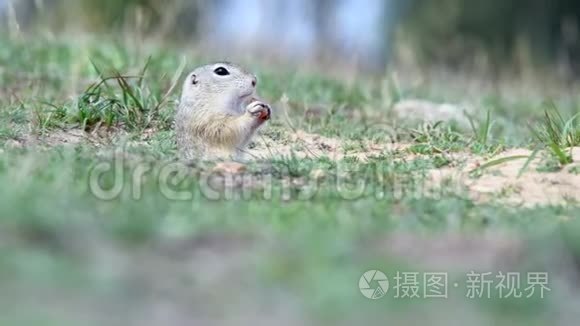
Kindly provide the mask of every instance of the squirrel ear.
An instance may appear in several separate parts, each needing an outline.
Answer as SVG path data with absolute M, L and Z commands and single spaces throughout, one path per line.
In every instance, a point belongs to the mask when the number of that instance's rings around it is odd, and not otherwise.
M 194 86 L 195 85 L 198 83 L 197 78 L 198 77 L 194 74 L 190 76 L 191 80 L 191 82 Z

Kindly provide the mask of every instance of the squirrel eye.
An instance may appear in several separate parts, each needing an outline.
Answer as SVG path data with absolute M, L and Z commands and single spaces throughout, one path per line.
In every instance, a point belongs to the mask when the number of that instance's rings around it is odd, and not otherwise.
M 191 77 L 191 82 L 194 86 L 195 85 L 198 83 L 197 78 L 197 77 L 194 73 Z
M 221 76 L 225 76 L 230 74 L 228 70 L 226 68 L 222 67 L 219 67 L 214 70 L 214 72 L 215 74 Z

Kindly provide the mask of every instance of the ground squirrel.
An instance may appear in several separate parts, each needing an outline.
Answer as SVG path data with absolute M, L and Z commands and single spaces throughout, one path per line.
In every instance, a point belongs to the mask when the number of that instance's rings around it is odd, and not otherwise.
M 189 161 L 201 159 L 240 159 L 247 145 L 258 128 L 270 118 L 271 112 L 270 106 L 258 99 L 255 94 L 257 83 L 256 76 L 233 64 L 225 62 L 221 62 L 198 67 L 190 73 L 184 83 L 180 102 L 175 117 L 175 130 L 179 155 L 182 160 Z

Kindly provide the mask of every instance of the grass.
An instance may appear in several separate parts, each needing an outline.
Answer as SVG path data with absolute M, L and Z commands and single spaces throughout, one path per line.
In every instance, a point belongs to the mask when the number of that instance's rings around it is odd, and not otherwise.
M 223 313 L 241 317 L 256 311 L 258 321 L 271 316 L 299 325 L 301 317 L 320 325 L 382 320 L 387 312 L 393 320 L 412 320 L 413 312 L 424 311 L 437 319 L 439 306 L 444 311 L 466 311 L 466 318 L 494 319 L 498 324 L 544 324 L 561 297 L 555 294 L 550 300 L 529 299 L 508 304 L 501 300 L 468 301 L 458 289 L 448 301 L 384 299 L 375 303 L 364 298 L 356 287 L 363 272 L 377 267 L 391 276 L 397 271 L 420 271 L 427 268 L 417 261 L 389 253 L 388 238 L 406 234 L 410 248 L 433 236 L 445 240 L 449 234 L 460 233 L 476 239 L 483 234 L 512 234 L 557 252 L 560 239 L 570 239 L 569 249 L 577 253 L 578 205 L 511 206 L 498 202 L 477 202 L 452 183 L 443 182 L 435 192 L 426 188 L 425 176 L 432 170 L 459 164 L 452 154 L 465 152 L 490 157 L 509 144 L 545 145 L 554 150 L 578 145 L 577 115 L 567 120 L 557 114 L 525 109 L 538 103 L 513 104 L 496 94 L 493 103 L 514 108 L 509 114 L 495 113 L 472 117 L 473 133 L 464 133 L 444 123 L 400 130 L 388 115 L 393 89 L 388 79 L 380 86 L 363 80 L 353 86 L 321 76 L 258 66 L 261 96 L 274 103 L 284 96 L 306 107 L 321 106 L 325 108 L 318 117 L 306 118 L 301 108 L 289 107 L 285 115 L 278 111 L 265 134 L 280 144 L 290 143 L 293 128 L 351 142 L 345 151 L 360 150 L 366 140 L 380 142 L 387 138 L 411 145 L 407 149 L 384 151 L 365 160 L 350 156 L 336 161 L 323 154 L 307 158 L 293 155 L 275 155 L 270 160 L 249 163 L 244 179 L 231 179 L 229 188 L 212 172 L 212 164 L 200 164 L 181 174 L 174 168 L 175 150 L 171 120 L 182 74 L 205 59 L 181 56 L 186 51 L 151 44 L 146 52 L 107 39 L 78 44 L 70 41 L 2 39 L 0 51 L 0 185 L 0 251 L 0 287 L 9 295 L 1 298 L 7 313 L 0 313 L 3 324 L 85 324 L 110 323 L 118 317 L 124 325 L 138 318 L 148 319 L 159 304 L 169 301 L 175 318 L 216 318 Z M 519 271 L 550 266 L 549 255 L 529 255 L 509 268 Z M 52 140 L 58 133 L 81 129 L 88 138 L 66 142 Z M 542 121 L 544 129 L 534 132 L 518 127 L 524 119 Z M 396 96 L 412 96 L 420 90 L 396 83 Z M 120 189 L 113 198 L 100 199 L 96 190 L 110 191 Z M 460 279 L 465 276 L 449 267 L 450 276 Z M 446 252 L 432 251 L 433 256 L 445 259 Z M 47 304 L 28 299 L 51 297 Z M 480 103 L 487 106 L 490 94 L 485 94 Z M 97 166 L 106 167 L 102 174 L 95 173 Z
M 573 159 L 571 153 L 566 150 L 580 145 L 580 124 L 577 119 L 579 115 L 578 113 L 568 119 L 565 119 L 554 105 L 553 103 L 550 108 L 544 111 L 544 119 L 540 127 L 534 128 L 534 133 L 539 142 L 549 149 L 552 155 L 556 158 L 560 165 L 566 165 L 572 163 Z

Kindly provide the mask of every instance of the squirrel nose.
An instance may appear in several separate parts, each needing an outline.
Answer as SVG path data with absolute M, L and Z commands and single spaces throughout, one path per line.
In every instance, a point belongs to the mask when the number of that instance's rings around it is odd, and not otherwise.
M 251 83 L 253 87 L 256 87 L 257 83 L 257 78 L 255 75 L 252 79 Z

